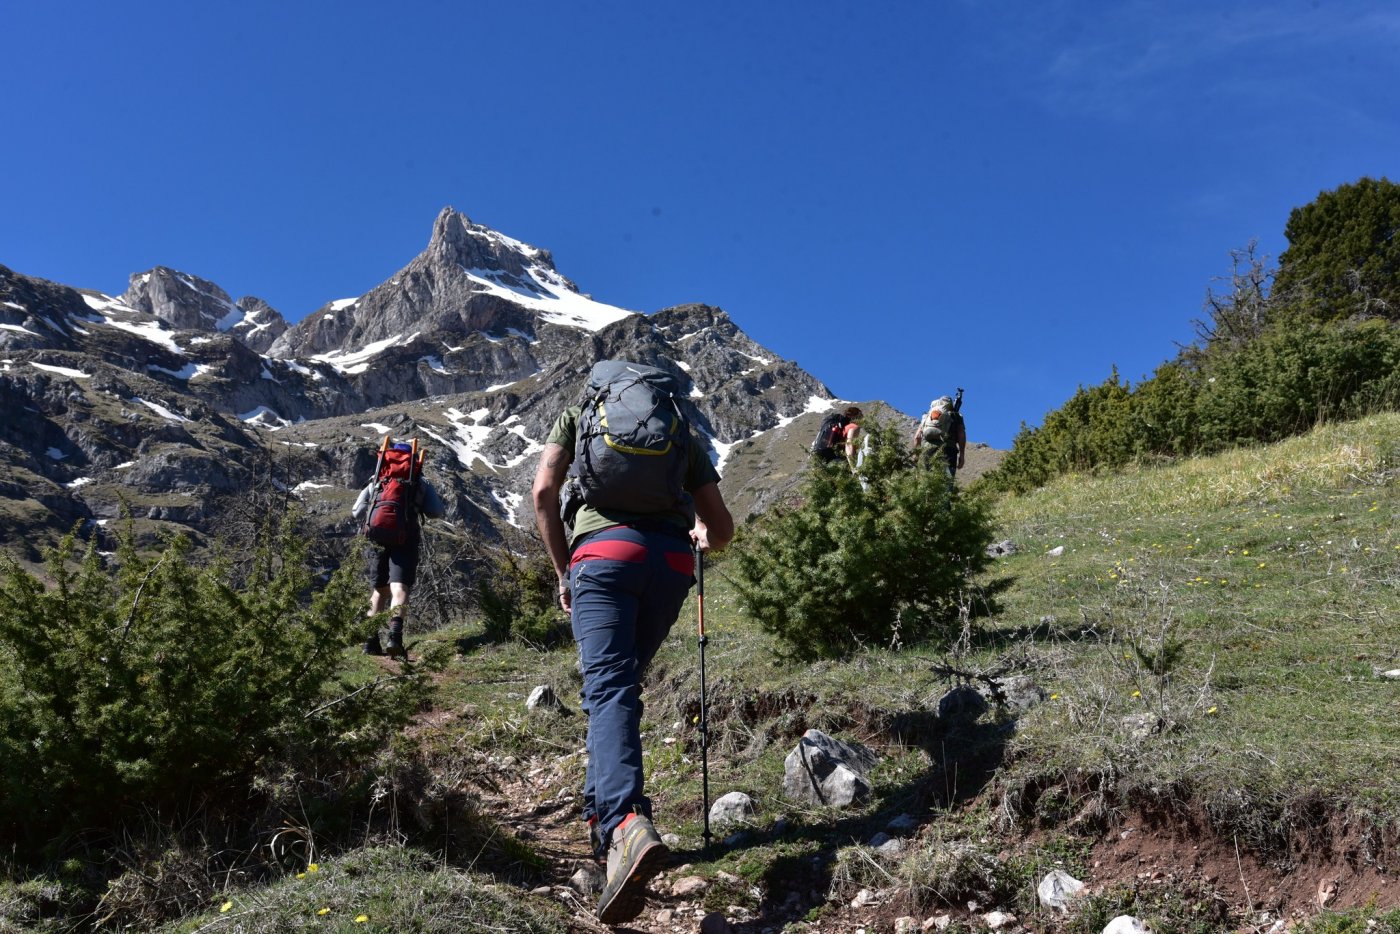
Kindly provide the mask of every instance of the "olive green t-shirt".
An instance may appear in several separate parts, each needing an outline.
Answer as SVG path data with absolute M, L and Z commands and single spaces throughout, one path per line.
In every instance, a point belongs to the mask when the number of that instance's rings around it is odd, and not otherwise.
M 674 526 L 683 534 L 691 529 L 691 517 L 680 511 L 669 511 L 647 514 L 598 509 L 584 503 L 575 514 L 571 544 L 577 543 L 582 537 L 605 528 L 631 524 L 641 520 L 661 521 Z M 717 483 L 721 478 L 692 431 L 687 447 L 688 461 L 682 488 L 688 492 L 692 492 L 709 483 Z M 573 457 L 576 447 L 578 421 L 581 410 L 579 406 L 569 406 L 561 413 L 547 438 L 547 442 L 560 445 Z

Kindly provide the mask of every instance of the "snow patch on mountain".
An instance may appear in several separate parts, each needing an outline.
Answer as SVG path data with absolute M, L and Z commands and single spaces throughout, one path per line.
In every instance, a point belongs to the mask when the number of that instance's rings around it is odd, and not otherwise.
M 79 370 L 57 366 L 49 365 L 31 361 L 31 366 L 39 370 L 73 378 L 91 378 L 91 374 Z
M 523 495 L 516 492 L 505 492 L 493 489 L 491 493 L 492 497 L 502 508 L 505 513 L 505 519 L 512 526 L 518 529 L 523 528 L 518 518 L 518 511 L 523 499 Z
M 276 411 L 265 405 L 260 405 L 255 408 L 237 416 L 239 420 L 250 426 L 264 428 L 274 431 L 292 425 L 291 421 L 280 416 Z
M 184 351 L 177 344 L 172 333 L 166 330 L 158 319 L 151 318 L 113 298 L 105 295 L 96 296 L 86 293 L 82 293 L 83 300 L 89 307 L 98 313 L 100 317 L 88 319 L 90 323 L 101 324 L 131 333 L 148 341 L 158 344 L 175 353 L 184 355 Z M 113 316 L 119 314 L 134 316 L 139 320 L 126 320 Z
M 809 398 L 806 406 L 803 410 L 792 416 L 780 417 L 775 427 L 785 427 L 803 414 L 829 411 L 838 404 L 838 400 L 832 399 L 825 399 L 814 395 Z
M 571 289 L 565 279 L 555 271 L 533 264 L 525 267 L 528 283 L 519 287 L 501 280 L 507 275 L 497 270 L 463 268 L 471 280 L 480 286 L 482 291 L 536 311 L 545 322 L 597 332 L 611 324 L 638 313 L 593 300 Z
M 131 401 L 144 405 L 162 418 L 173 422 L 186 423 L 191 420 L 174 412 L 168 408 L 158 403 L 150 401 L 140 397 L 133 397 Z
M 420 332 L 415 332 L 406 337 L 401 334 L 368 344 L 358 350 L 346 352 L 335 351 L 313 356 L 309 359 L 328 364 L 340 372 L 349 375 L 355 375 L 367 371 L 373 358 L 391 347 L 409 344 L 417 338 Z
M 19 325 L 0 323 L 0 330 L 6 330 L 18 333 L 26 334 L 37 338 L 42 336 L 37 333 Z

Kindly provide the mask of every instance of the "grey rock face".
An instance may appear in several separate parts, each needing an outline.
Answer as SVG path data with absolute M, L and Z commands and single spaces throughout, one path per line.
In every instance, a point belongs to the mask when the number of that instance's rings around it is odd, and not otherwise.
M 252 296 L 247 296 L 238 300 L 237 305 L 244 313 L 243 318 L 229 330 L 247 347 L 257 353 L 265 353 L 272 345 L 288 328 L 288 324 L 278 311 L 262 299 Z
M 161 266 L 148 271 L 131 275 L 129 289 L 118 299 L 126 306 L 147 313 L 177 329 L 204 330 L 226 332 L 242 321 L 246 315 L 219 286 L 202 278 Z
M 878 760 L 878 755 L 864 745 L 837 740 L 818 730 L 809 729 L 785 760 L 784 793 L 789 799 L 815 804 L 843 807 L 865 799 L 871 789 L 867 774 Z

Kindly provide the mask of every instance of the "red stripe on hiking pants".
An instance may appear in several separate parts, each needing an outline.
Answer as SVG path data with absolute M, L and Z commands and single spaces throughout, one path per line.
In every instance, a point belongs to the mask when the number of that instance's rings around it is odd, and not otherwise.
M 694 555 L 690 552 L 666 552 L 664 556 L 667 564 L 673 571 L 687 576 L 693 575 L 695 563 Z
M 644 562 L 648 556 L 645 545 L 630 541 L 611 539 L 586 543 L 575 553 L 571 561 L 571 565 L 587 560 L 605 559 L 636 563 Z

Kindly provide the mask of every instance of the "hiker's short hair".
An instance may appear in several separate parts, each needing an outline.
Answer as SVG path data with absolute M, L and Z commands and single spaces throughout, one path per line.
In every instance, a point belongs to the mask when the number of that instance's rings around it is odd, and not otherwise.
M 856 406 L 850 406 L 845 410 L 844 415 L 848 420 L 860 419 L 863 415 L 862 410 Z

